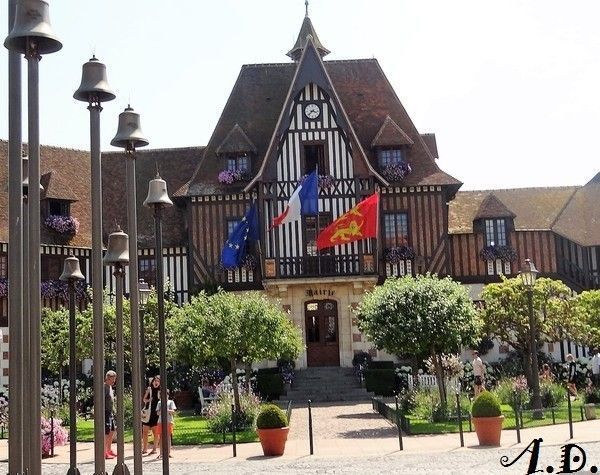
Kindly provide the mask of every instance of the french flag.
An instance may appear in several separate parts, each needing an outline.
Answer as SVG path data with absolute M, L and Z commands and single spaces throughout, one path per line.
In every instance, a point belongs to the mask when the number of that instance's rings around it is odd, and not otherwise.
M 272 228 L 281 224 L 292 222 L 299 219 L 303 215 L 318 215 L 318 176 L 316 168 L 312 173 L 307 176 L 299 185 L 291 196 L 285 209 L 281 214 L 273 219 Z

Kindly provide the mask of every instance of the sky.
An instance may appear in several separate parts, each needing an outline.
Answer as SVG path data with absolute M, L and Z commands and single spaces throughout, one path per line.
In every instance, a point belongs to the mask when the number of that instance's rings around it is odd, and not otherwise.
M 594 0 L 394 0 L 310 0 L 309 13 L 322 44 L 332 52 L 326 59 L 377 58 L 420 133 L 436 133 L 441 168 L 465 183 L 462 189 L 482 189 L 586 184 L 600 169 L 597 140 L 600 123 L 600 2 Z M 86 105 L 71 98 L 80 83 L 82 65 L 94 54 L 107 65 L 108 79 L 118 98 L 102 105 L 102 150 L 116 150 L 109 144 L 116 131 L 118 115 L 129 103 L 141 116 L 142 126 L 152 148 L 206 145 L 243 64 L 291 61 L 284 54 L 293 46 L 304 16 L 304 0 L 177 0 L 50 0 L 50 15 L 53 29 L 64 45 L 62 51 L 44 57 L 40 65 L 41 144 L 89 150 L 89 117 Z M 8 136 L 6 49 L 0 47 L 0 139 Z M 1 2 L 0 23 L 7 28 L 7 2 Z M 26 90 L 26 62 L 22 73 Z

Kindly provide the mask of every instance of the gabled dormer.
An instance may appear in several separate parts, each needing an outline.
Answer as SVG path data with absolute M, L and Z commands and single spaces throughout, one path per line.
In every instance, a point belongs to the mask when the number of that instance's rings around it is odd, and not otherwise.
M 222 170 L 219 176 L 219 181 L 226 180 L 242 181 L 250 178 L 252 171 L 252 162 L 256 155 L 257 151 L 256 147 L 249 138 L 242 128 L 236 123 L 215 151 L 218 158 L 222 166 Z
M 377 159 L 378 169 L 385 178 L 392 183 L 402 181 L 412 170 L 407 158 L 408 153 L 414 142 L 388 115 L 385 119 L 381 127 L 372 142 L 371 147 Z

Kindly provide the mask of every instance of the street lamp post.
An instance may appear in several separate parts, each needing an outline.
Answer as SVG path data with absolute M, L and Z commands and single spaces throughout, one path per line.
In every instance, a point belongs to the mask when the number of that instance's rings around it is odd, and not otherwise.
M 125 370 L 124 359 L 124 347 L 123 300 L 123 292 L 125 273 L 125 266 L 129 263 L 128 246 L 128 236 L 119 229 L 109 235 L 107 250 L 103 260 L 104 265 L 114 266 L 114 274 L 116 281 L 116 343 L 117 377 L 116 393 L 117 401 L 117 463 L 113 471 L 113 475 L 129 475 L 129 471 L 124 460 L 124 374 Z
M 147 386 L 146 373 L 146 353 L 145 349 L 146 345 L 145 336 L 145 327 L 144 322 L 146 306 L 151 290 L 148 284 L 143 279 L 139 279 L 138 285 L 140 309 L 140 346 L 141 350 L 140 363 L 140 372 L 142 380 L 142 387 Z
M 104 338 L 103 305 L 102 299 L 103 291 L 103 274 L 102 253 L 103 249 L 102 232 L 102 198 L 101 175 L 100 130 L 100 114 L 102 110 L 101 103 L 115 99 L 115 95 L 110 88 L 107 81 L 105 65 L 97 60 L 94 55 L 82 68 L 82 78 L 80 86 L 73 97 L 77 100 L 87 103 L 90 114 L 91 193 L 92 213 L 92 249 L 91 253 L 92 275 L 93 315 L 93 367 L 94 401 L 94 447 L 95 475 L 105 475 L 104 442 Z
M 161 383 L 161 411 L 160 418 L 162 422 L 161 447 L 163 475 L 169 475 L 168 435 L 167 398 L 166 353 L 165 318 L 164 311 L 164 283 L 162 249 L 162 225 L 161 216 L 163 208 L 172 206 L 173 204 L 168 195 L 166 182 L 160 178 L 158 172 L 156 178 L 150 181 L 148 193 L 144 205 L 154 209 L 155 232 L 156 289 L 157 293 L 158 313 L 159 351 L 159 363 Z
M 28 81 L 28 128 L 29 178 L 34 183 L 40 182 L 39 96 L 39 65 L 42 55 L 57 52 L 62 48 L 62 44 L 54 34 L 50 25 L 48 4 L 40 0 L 19 0 L 16 4 L 14 23 L 11 31 L 4 42 L 5 47 L 11 51 L 24 55 L 27 61 Z M 32 291 L 29 297 L 29 367 L 25 368 L 28 384 L 23 383 L 23 391 L 31 393 L 30 406 L 22 410 L 29 415 L 27 427 L 23 427 L 23 445 L 29 448 L 29 457 L 23 458 L 23 470 L 33 475 L 41 474 L 41 341 L 40 324 L 41 326 L 40 267 L 40 188 L 34 185 L 29 191 L 29 239 L 27 245 L 29 253 L 27 265 L 29 272 L 28 277 Z M 16 115 L 9 120 L 18 120 Z
M 80 268 L 79 261 L 75 256 L 70 256 L 65 259 L 63 271 L 59 279 L 68 283 L 69 308 L 69 422 L 70 467 L 66 475 L 79 475 L 80 473 L 77 467 L 77 463 L 76 444 L 77 440 L 76 407 L 76 396 L 77 392 L 76 383 L 76 321 L 75 284 L 77 280 L 85 280 Z
M 145 146 L 149 143 L 141 131 L 139 114 L 135 113 L 129 105 L 119 116 L 119 122 L 117 132 L 110 145 L 124 148 L 126 155 L 127 222 L 127 229 L 130 237 L 129 244 L 130 263 L 129 268 L 129 288 L 131 327 L 133 410 L 133 419 L 134 475 L 141 475 L 142 471 L 141 436 L 142 425 L 141 414 L 142 390 L 140 372 L 141 368 L 140 359 L 140 333 L 139 300 L 138 290 L 137 227 L 135 153 L 136 148 Z
M 541 419 L 544 417 L 542 409 L 542 405 L 540 391 L 536 331 L 533 303 L 533 292 L 538 272 L 534 264 L 530 259 L 526 259 L 525 264 L 520 274 L 520 276 L 527 292 L 529 321 L 529 329 L 530 333 L 529 338 L 531 369 L 532 396 L 533 419 Z

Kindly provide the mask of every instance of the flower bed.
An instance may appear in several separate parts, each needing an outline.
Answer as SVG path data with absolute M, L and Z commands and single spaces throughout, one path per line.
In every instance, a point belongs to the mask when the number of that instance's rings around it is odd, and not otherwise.
M 218 181 L 223 184 L 232 184 L 236 182 L 248 180 L 249 176 L 248 172 L 244 170 L 222 170 L 218 175 Z
M 514 262 L 517 258 L 517 253 L 512 247 L 508 246 L 485 246 L 480 252 L 480 258 L 486 261 L 499 259 L 504 262 Z
M 403 260 L 409 260 L 415 258 L 415 252 L 411 247 L 407 246 L 399 246 L 388 248 L 384 250 L 384 258 L 386 262 L 394 264 L 399 262 Z
M 58 233 L 63 235 L 70 236 L 74 235 L 78 232 L 79 226 L 79 222 L 76 218 L 69 216 L 51 215 L 46 218 L 44 222 L 47 227 Z
M 69 299 L 68 292 L 68 283 L 58 280 L 47 280 L 41 282 L 40 289 L 42 298 L 59 298 L 65 301 Z M 86 299 L 88 286 L 84 281 L 75 281 L 75 296 L 76 300 Z
M 393 182 L 397 182 L 401 181 L 408 175 L 412 172 L 411 166 L 406 162 L 401 162 L 399 163 L 393 163 L 385 166 L 382 170 L 382 174 L 387 181 Z

